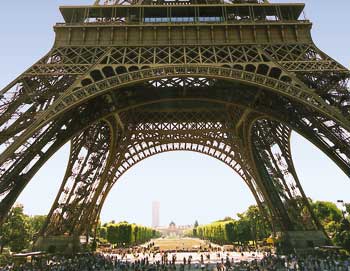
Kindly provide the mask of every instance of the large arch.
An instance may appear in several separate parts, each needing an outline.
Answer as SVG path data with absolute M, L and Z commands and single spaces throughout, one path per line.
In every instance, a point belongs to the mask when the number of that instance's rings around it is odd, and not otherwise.
M 350 125 L 348 119 L 343 116 L 339 111 L 329 105 L 298 79 L 281 68 L 272 66 L 267 69 L 279 71 L 267 74 L 259 74 L 259 69 L 253 66 L 255 70 L 248 69 L 248 71 L 232 68 L 208 65 L 207 66 L 175 65 L 170 66 L 161 66 L 133 71 L 105 78 L 100 70 L 94 70 L 90 73 L 99 72 L 101 77 L 94 78 L 95 82 L 90 80 L 91 84 L 84 86 L 83 82 L 87 79 L 80 79 L 74 84 L 39 116 L 20 136 L 16 138 L 16 142 L 10 141 L 10 137 L 1 139 L 5 142 L 9 140 L 12 144 L 0 155 L 0 163 L 4 163 L 8 156 L 15 152 L 21 145 L 40 129 L 65 113 L 92 99 L 103 95 L 110 91 L 136 84 L 141 82 L 145 82 L 167 78 L 184 78 L 188 77 L 201 78 L 208 78 L 226 80 L 265 89 L 303 104 L 324 116 L 329 118 L 342 125 L 345 129 L 350 130 Z
M 218 115 L 218 111 L 200 113 L 196 112 L 182 113 L 178 117 L 172 113 L 160 115 L 156 113 L 131 110 L 129 114 L 125 113 L 121 121 L 126 123 L 130 126 L 119 144 L 114 164 L 109 171 L 105 181 L 93 184 L 99 186 L 95 195 L 95 199 L 91 205 L 84 203 L 88 206 L 98 206 L 98 208 L 84 208 L 81 219 L 76 225 L 72 224 L 72 219 L 69 215 L 70 210 L 76 210 L 77 206 L 68 202 L 57 201 L 50 213 L 55 214 L 52 218 L 51 229 L 46 230 L 49 235 L 61 232 L 69 232 L 70 234 L 89 231 L 89 227 L 95 223 L 107 195 L 122 174 L 138 162 L 150 156 L 160 152 L 165 152 L 173 149 L 184 150 L 195 150 L 212 156 L 225 162 L 240 174 L 244 178 L 260 206 L 267 204 L 272 213 L 272 218 L 279 228 L 284 230 L 299 229 L 319 229 L 320 226 L 315 218 L 308 221 L 304 225 L 300 217 L 302 211 L 309 211 L 309 217 L 313 216 L 308 207 L 301 187 L 298 181 L 291 161 L 287 155 L 286 159 L 291 167 L 290 173 L 296 180 L 288 186 L 282 176 L 280 183 L 285 186 L 283 190 L 276 190 L 276 185 L 267 180 L 259 180 L 258 185 L 252 176 L 257 176 L 250 168 L 255 165 L 245 156 L 243 150 L 250 151 L 243 145 L 248 143 L 243 141 L 232 127 L 235 127 L 241 118 L 234 120 L 230 114 L 240 112 L 242 115 L 245 111 L 237 107 L 233 107 L 228 110 L 223 110 L 223 115 Z M 289 154 L 289 143 L 290 129 L 281 124 L 274 124 L 272 128 L 277 128 L 277 134 L 282 135 L 281 142 L 277 141 L 284 150 L 284 155 Z M 184 123 L 180 122 L 189 114 L 193 115 L 197 114 L 197 123 Z M 62 222 L 58 223 L 56 219 L 58 213 L 70 228 L 55 228 L 57 224 L 62 226 Z M 73 182 L 71 187 L 65 187 L 71 196 L 77 184 Z M 170 118 L 173 122 L 173 127 L 166 133 L 158 133 L 165 130 L 171 124 L 167 123 Z M 251 128 L 258 117 L 263 115 L 254 112 Z M 151 122 L 141 123 L 136 122 L 146 118 Z M 200 124 L 200 119 L 210 122 Z M 77 157 L 72 157 L 71 161 L 76 161 Z M 287 202 L 290 208 L 286 212 Z M 150 121 L 156 119 L 156 124 Z M 203 134 L 197 133 L 203 129 Z M 241 159 L 241 165 L 236 161 Z M 276 173 L 281 173 L 278 168 Z M 275 129 L 270 132 L 276 133 Z M 74 218 L 77 214 L 72 214 Z
M 340 134 L 327 130 L 329 124 L 340 128 L 339 122 L 346 128 L 347 123 L 339 112 L 335 111 L 306 88 L 299 85 L 297 80 L 288 83 L 275 78 L 250 72 L 223 67 L 203 67 L 171 66 L 135 71 L 122 75 L 117 75 L 81 87 L 77 85 L 52 104 L 45 112 L 16 139 L 0 157 L 7 166 L 2 177 L 1 189 L 5 196 L 0 205 L 2 220 L 21 191 L 40 167 L 49 157 L 46 152 L 42 154 L 47 142 L 58 141 L 62 144 L 96 121 L 112 117 L 112 128 L 113 141 L 119 152 L 109 156 L 108 162 L 112 169 L 99 171 L 95 176 L 96 182 L 90 183 L 91 187 L 87 188 L 78 184 L 81 180 L 80 176 L 71 182 L 72 186 L 67 190 L 65 186 L 74 168 L 75 156 L 71 155 L 72 162 L 67 170 L 66 177 L 42 234 L 79 234 L 90 232 L 99 214 L 106 196 L 115 182 L 114 176 L 123 165 L 122 152 L 126 133 L 129 129 L 128 125 L 133 125 L 128 114 L 140 108 L 154 110 L 151 105 L 175 103 L 195 103 L 194 113 L 204 109 L 201 103 L 219 104 L 219 112 L 212 111 L 217 118 L 220 114 L 227 116 L 230 130 L 240 141 L 240 153 L 243 157 L 245 171 L 254 177 L 254 185 L 250 186 L 260 206 L 267 206 L 271 222 L 281 231 L 310 230 L 321 230 L 321 227 L 311 212 L 288 155 L 285 160 L 288 161 L 295 184 L 289 186 L 284 184 L 283 177 L 276 181 L 274 174 L 261 174 L 270 170 L 269 165 L 262 163 L 263 169 L 258 161 L 265 158 L 261 155 L 265 150 L 257 147 L 255 140 L 260 135 L 254 135 L 252 128 L 258 119 L 268 119 L 269 133 L 274 133 L 282 127 L 288 136 L 275 139 L 287 156 L 289 152 L 287 144 L 290 133 L 290 128 L 301 131 L 326 151 L 329 156 L 345 170 L 349 170 L 348 149 L 347 145 L 339 145 L 331 151 L 328 144 L 333 141 L 344 142 Z M 171 87 L 163 80 L 177 80 L 185 78 L 196 82 L 184 91 L 184 84 L 173 83 Z M 76 130 L 68 128 L 69 136 L 64 137 L 57 135 L 57 131 L 67 131 L 67 123 L 71 124 Z M 87 198 L 78 197 L 70 195 L 80 194 L 81 190 L 94 192 Z M 145 87 L 145 81 L 152 95 L 144 97 L 145 93 L 140 92 L 138 88 Z M 167 120 L 159 121 L 164 124 L 176 120 L 176 112 Z M 15 182 L 14 176 L 24 176 L 26 182 Z M 157 121 L 162 112 L 158 110 L 151 122 Z M 199 122 L 199 118 L 187 118 L 187 122 Z M 33 163 L 30 173 L 22 171 Z M 13 159 L 11 153 L 19 154 L 20 159 Z M 206 122 L 211 123 L 216 119 L 204 118 Z M 68 198 L 60 195 L 64 192 L 69 194 Z M 333 140 L 322 141 L 325 136 Z M 205 78 L 209 83 L 200 84 Z M 291 192 L 295 188 L 299 191 L 295 194 Z M 78 119 L 81 126 L 75 127 Z M 169 144 L 187 143 L 178 141 Z M 273 120 L 281 122 L 276 126 Z M 231 91 L 230 87 L 240 88 Z M 57 150 L 57 145 L 50 152 Z M 282 170 L 275 167 L 278 173 Z M 191 80 L 197 77 L 199 81 Z M 157 81 L 158 86 L 152 85 Z M 283 189 L 276 189 L 282 185 Z
M 99 223 L 104 223 L 110 221 L 127 221 L 131 223 L 139 223 L 152 226 L 150 217 L 151 202 L 160 201 L 160 225 L 166 225 L 173 221 L 178 225 L 188 225 L 197 220 L 202 224 L 211 222 L 226 216 L 234 217 L 239 213 L 243 213 L 248 206 L 257 204 L 249 188 L 239 175 L 223 162 L 206 154 L 188 150 L 182 151 L 175 150 L 154 154 L 136 164 L 122 175 L 109 193 L 104 203 L 100 214 Z M 123 206 L 123 208 L 116 207 Z
M 49 124 L 55 119 L 67 112 L 69 109 L 76 108 L 85 101 L 96 97 L 116 88 L 141 82 L 165 78 L 180 77 L 200 77 L 207 76 L 219 79 L 225 79 L 240 83 L 244 83 L 269 90 L 300 102 L 309 107 L 313 110 L 320 113 L 325 122 L 334 120 L 338 130 L 347 127 L 347 120 L 333 108 L 329 106 L 310 90 L 305 87 L 300 87 L 301 82 L 296 79 L 291 81 L 293 77 L 288 77 L 290 82 L 287 83 L 272 77 L 259 74 L 240 70 L 230 69 L 226 67 L 217 67 L 205 66 L 201 67 L 195 66 L 191 67 L 183 66 L 172 66 L 168 67 L 160 67 L 135 71 L 125 74 L 117 75 L 84 87 L 74 84 L 70 91 L 69 90 L 53 104 L 42 114 L 38 117 L 36 121 L 16 137 L 15 143 L 11 144 L 0 156 L 2 164 L 14 153 L 18 152 L 22 144 L 26 145 L 22 149 L 28 148 L 35 140 L 40 128 L 44 131 L 44 127 Z M 8 138 L 2 137 L 3 142 L 11 142 L 13 137 L 13 133 L 5 131 L 4 135 Z M 279 78 L 287 77 L 280 68 Z M 256 96 L 262 95 L 257 92 Z M 256 68 L 256 73 L 260 70 Z M 342 125 L 338 125 L 339 121 Z M 9 127 L 10 132 L 12 127 Z M 271 70 L 277 68 L 270 68 Z M 30 137 L 34 134 L 33 138 Z M 87 79 L 83 79 L 82 82 Z
M 109 170 L 109 176 L 105 182 L 99 183 L 103 190 L 95 195 L 97 198 L 93 205 L 99 207 L 91 209 L 81 216 L 83 221 L 76 224 L 76 229 L 71 229 L 67 228 L 63 231 L 72 234 L 76 231 L 79 232 L 86 232 L 97 220 L 100 212 L 107 196 L 112 188 L 123 174 L 133 166 L 147 158 L 162 152 L 177 151 L 181 150 L 186 151 L 193 151 L 208 155 L 223 162 L 239 174 L 246 183 L 251 191 L 258 204 L 262 206 L 263 198 L 257 188 L 251 173 L 247 171 L 247 167 L 239 164 L 243 163 L 239 147 L 235 145 L 237 143 L 233 135 L 223 131 L 221 126 L 215 127 L 206 125 L 201 129 L 192 126 L 189 130 L 191 124 L 187 124 L 187 130 L 182 123 L 182 129 L 173 129 L 168 131 L 168 135 L 162 135 L 156 136 L 155 134 L 164 129 L 164 124 L 160 123 L 158 127 L 154 127 L 148 130 L 149 135 L 153 134 L 153 136 L 148 136 L 143 134 L 147 129 L 128 130 L 128 134 L 124 136 L 118 148 L 119 154 L 116 155 L 114 163 Z M 74 210 L 77 206 L 68 204 L 64 202 L 60 202 L 55 206 L 65 206 L 68 210 Z M 61 217 L 65 216 L 61 209 L 56 207 L 52 212 L 61 214 Z M 57 228 L 54 227 L 45 231 L 52 234 L 57 232 Z M 72 226 L 70 215 L 66 215 L 66 219 L 68 225 Z

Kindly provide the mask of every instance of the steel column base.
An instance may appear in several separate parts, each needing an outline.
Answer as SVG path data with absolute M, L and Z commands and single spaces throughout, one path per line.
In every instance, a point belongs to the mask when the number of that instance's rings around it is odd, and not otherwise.
M 281 240 L 277 246 L 280 252 L 290 252 L 293 250 L 300 251 L 313 249 L 317 247 L 325 246 L 330 244 L 330 241 L 323 231 L 287 231 L 289 232 L 278 233 L 277 235 L 279 240 Z
M 82 250 L 82 246 L 81 246 L 79 237 L 75 236 L 48 236 L 44 237 L 42 236 L 38 238 L 33 247 L 33 251 L 44 251 L 49 253 L 68 254 L 72 254 L 83 251 Z

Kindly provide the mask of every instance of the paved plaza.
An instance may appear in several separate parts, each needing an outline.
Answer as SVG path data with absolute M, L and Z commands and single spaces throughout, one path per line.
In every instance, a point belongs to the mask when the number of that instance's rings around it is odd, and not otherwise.
M 263 258 L 263 253 L 259 252 L 242 252 L 223 251 L 222 247 L 199 239 L 191 238 L 162 238 L 153 240 L 143 246 L 146 246 L 150 243 L 154 243 L 154 246 L 159 248 L 160 253 L 154 253 L 150 252 L 144 253 L 129 253 L 125 255 L 120 255 L 111 253 L 110 255 L 117 256 L 120 260 L 122 257 L 122 261 L 132 263 L 136 261 L 148 258 L 148 261 L 152 264 L 157 262 L 161 262 L 163 255 L 170 263 L 175 256 L 176 260 L 175 263 L 179 264 L 183 263 L 184 257 L 187 261 L 190 257 L 192 259 L 191 264 L 200 264 L 202 257 L 204 264 L 213 264 L 220 263 L 228 259 L 232 262 L 248 261 L 259 260 Z M 210 251 L 209 247 L 211 247 L 214 251 Z M 189 252 L 183 252 L 185 251 L 191 251 Z
M 255 260 L 259 260 L 263 258 L 263 254 L 259 252 L 258 253 L 254 252 L 242 252 L 244 253 L 232 252 L 219 253 L 213 252 L 172 252 L 167 254 L 167 259 L 171 262 L 172 257 L 176 255 L 176 259 L 175 263 L 179 264 L 183 263 L 183 258 L 189 259 L 190 256 L 192 256 L 192 264 L 200 264 L 201 255 L 203 255 L 205 265 L 206 264 L 212 264 L 221 263 L 222 259 L 226 260 L 226 257 L 229 257 L 230 261 L 236 262 L 247 261 L 249 262 Z M 124 257 L 122 261 L 126 261 L 131 263 L 148 257 L 150 263 L 155 263 L 161 260 L 163 253 L 159 253 L 155 254 L 151 253 L 147 254 L 140 253 L 136 258 L 133 254 L 128 254 Z M 114 256 L 119 256 L 115 254 L 111 254 Z
M 159 247 L 160 250 L 181 250 L 179 249 L 185 250 L 189 250 L 202 248 L 207 247 L 209 243 L 199 239 L 193 238 L 158 238 L 160 239 L 155 239 L 150 242 L 154 242 L 154 246 Z

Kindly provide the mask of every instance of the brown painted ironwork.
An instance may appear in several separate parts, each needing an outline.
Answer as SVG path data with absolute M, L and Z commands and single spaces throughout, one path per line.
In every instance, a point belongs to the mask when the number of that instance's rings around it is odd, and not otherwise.
M 0 157 L 0 224 L 4 221 L 9 210 L 25 187 L 44 163 L 67 142 L 71 142 L 69 161 L 62 184 L 42 231 L 43 235 L 75 235 L 90 234 L 96 225 L 104 202 L 110 190 L 122 175 L 135 164 L 158 153 L 174 151 L 193 151 L 214 157 L 233 169 L 247 184 L 261 209 L 277 231 L 313 231 L 323 229 L 314 215 L 296 174 L 290 150 L 290 135 L 293 130 L 304 136 L 330 157 L 346 174 L 350 175 L 349 71 L 315 46 L 310 35 L 311 23 L 302 17 L 303 4 L 275 4 L 264 1 L 235 0 L 228 2 L 218 0 L 158 1 L 126 1 L 97 1 L 91 6 L 60 7 L 65 22 L 55 25 L 56 39 L 51 51 L 0 92 L 0 139 L 2 150 Z

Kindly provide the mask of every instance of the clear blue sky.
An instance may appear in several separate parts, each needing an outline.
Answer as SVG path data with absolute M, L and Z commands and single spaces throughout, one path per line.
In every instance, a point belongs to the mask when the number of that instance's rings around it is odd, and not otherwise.
M 124 175 L 111 192 L 102 213 L 102 221 L 123 220 L 151 225 L 151 200 L 158 200 L 161 204 L 160 224 L 168 224 L 172 219 L 178 224 L 192 224 L 196 218 L 201 223 L 205 223 L 241 212 L 255 202 L 241 179 L 225 165 L 215 159 L 195 153 L 176 152 L 176 153 L 161 154 L 141 162 Z M 0 31 L 0 89 L 3 87 L 42 56 L 51 48 L 54 39 L 53 24 L 62 20 L 58 10 L 59 5 L 91 4 L 94 0 L 49 0 L 40 0 L 30 1 L 19 0 L 1 2 Z M 297 135 L 292 136 L 292 151 L 299 176 L 307 195 L 315 199 L 335 201 L 341 199 L 350 202 L 350 180 L 324 155 L 304 139 Z M 314 40 L 319 47 L 349 68 L 350 58 L 350 44 L 349 18 L 350 2 L 343 0 L 313 0 L 297 1 L 293 2 L 306 2 L 306 16 L 314 22 L 313 33 Z M 62 179 L 68 156 L 68 146 L 65 146 L 43 167 L 17 201 L 25 205 L 25 211 L 30 214 L 44 214 L 48 212 Z

